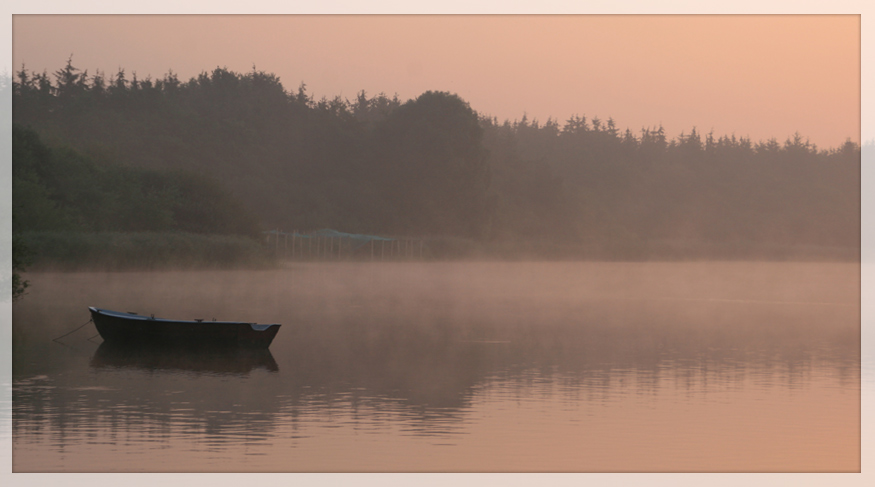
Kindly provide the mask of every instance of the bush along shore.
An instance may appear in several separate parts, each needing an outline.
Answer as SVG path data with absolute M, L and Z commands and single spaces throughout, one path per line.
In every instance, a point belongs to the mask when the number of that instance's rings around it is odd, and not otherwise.
M 262 243 L 258 218 L 239 200 L 228 193 L 219 181 L 205 175 L 179 170 L 163 170 L 136 168 L 111 160 L 99 160 L 65 146 L 46 144 L 33 129 L 13 125 L 12 218 L 14 267 L 11 282 L 13 299 L 23 295 L 28 284 L 21 276 L 22 272 L 47 269 L 68 270 L 100 269 L 104 270 L 226 268 L 259 268 L 273 265 L 275 260 Z

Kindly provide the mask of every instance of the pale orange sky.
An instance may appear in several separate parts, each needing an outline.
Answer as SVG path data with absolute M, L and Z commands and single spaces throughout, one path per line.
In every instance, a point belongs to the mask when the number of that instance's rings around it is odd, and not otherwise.
M 255 67 L 279 75 L 287 90 L 295 90 L 303 80 L 311 95 L 354 97 L 357 92 L 397 94 L 404 101 L 430 89 L 456 92 L 482 114 L 513 120 L 525 115 L 543 122 L 550 116 L 562 123 L 572 114 L 614 119 L 620 128 L 640 129 L 662 124 L 671 138 L 696 126 L 699 131 L 750 137 L 755 141 L 775 137 L 781 142 L 796 131 L 822 147 L 835 147 L 848 138 L 860 143 L 860 17 L 855 15 L 768 16 L 282 16 L 13 16 L 13 67 L 50 72 L 62 67 L 71 53 L 75 67 L 112 74 L 120 67 L 141 77 L 160 77 L 171 69 L 185 79 L 220 65 L 241 72 Z

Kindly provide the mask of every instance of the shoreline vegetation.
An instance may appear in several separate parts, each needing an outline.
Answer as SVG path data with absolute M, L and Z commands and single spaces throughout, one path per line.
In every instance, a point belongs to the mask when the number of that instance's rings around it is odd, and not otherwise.
M 860 261 L 860 146 L 850 140 L 838 148 L 819 148 L 797 133 L 783 142 L 690 131 L 670 140 L 661 126 L 622 130 L 613 119 L 574 115 L 565 122 L 523 119 L 503 122 L 476 111 L 456 94 L 431 90 L 410 101 L 362 91 L 353 99 L 312 99 L 303 83 L 295 91 L 286 89 L 275 75 L 255 70 L 240 74 L 221 67 L 183 82 L 171 72 L 161 78 L 140 78 L 121 69 L 115 74 L 81 72 L 71 61 L 52 74 L 30 72 L 24 67 L 0 87 L 13 101 L 13 276 L 16 289 L 27 284 L 18 274 L 38 269 L 139 269 L 277 266 L 287 257 L 266 242 L 264 229 L 331 228 L 355 234 L 398 236 L 424 242 L 422 260 L 791 260 Z M 351 258 L 368 261 L 370 254 Z
M 564 244 L 543 240 L 487 242 L 455 237 L 422 238 L 423 245 L 421 254 L 418 246 L 407 255 L 372 254 L 366 249 L 350 255 L 297 253 L 292 257 L 290 250 L 247 237 L 183 233 L 63 232 L 25 232 L 18 235 L 19 242 L 40 258 L 26 269 L 33 272 L 204 270 L 227 269 L 268 269 L 296 263 L 375 262 L 504 261 L 605 261 L 628 262 L 659 261 L 756 261 L 859 262 L 859 249 L 843 247 L 809 246 L 773 246 L 749 242 L 721 243 L 670 241 L 642 243 L 631 245 L 625 242 L 610 246 L 602 243 L 578 244 Z
M 181 269 L 210 269 L 269 268 L 275 266 L 276 259 L 267 251 L 266 247 L 252 238 L 232 235 L 208 235 L 180 232 L 64 232 L 43 231 L 19 233 L 17 238 L 30 252 L 39 257 L 28 267 L 29 271 L 51 270 L 58 271 L 103 270 L 111 271 Z

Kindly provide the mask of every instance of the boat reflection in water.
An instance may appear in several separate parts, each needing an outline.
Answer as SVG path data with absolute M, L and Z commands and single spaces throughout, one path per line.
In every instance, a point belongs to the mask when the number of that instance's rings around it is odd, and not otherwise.
M 151 346 L 119 344 L 104 342 L 96 350 L 90 361 L 90 367 L 97 368 L 137 369 L 151 371 L 194 372 L 203 373 L 245 375 L 256 369 L 262 369 L 276 373 L 279 369 L 270 351 L 266 348 L 229 348 L 225 347 L 189 348 L 151 345 Z

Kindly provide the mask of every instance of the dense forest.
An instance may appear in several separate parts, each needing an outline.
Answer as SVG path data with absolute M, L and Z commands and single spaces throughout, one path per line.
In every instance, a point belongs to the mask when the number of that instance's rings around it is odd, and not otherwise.
M 82 72 L 69 63 L 54 73 L 32 73 L 22 67 L 13 81 L 13 121 L 24 128 L 16 129 L 15 174 L 44 185 L 15 187 L 15 198 L 41 199 L 47 194 L 93 202 L 68 211 L 61 204 L 50 219 L 23 217 L 13 225 L 77 226 L 90 229 L 106 225 L 130 231 L 188 225 L 194 231 L 253 233 L 256 219 L 262 228 L 309 230 L 328 227 L 350 232 L 425 237 L 459 237 L 481 242 L 548 242 L 560 245 L 640 249 L 662 245 L 732 245 L 742 246 L 860 248 L 860 146 L 850 141 L 837 148 L 820 149 L 798 134 L 785 141 L 758 141 L 692 130 L 669 140 L 661 126 L 621 131 L 614 120 L 574 116 L 565 122 L 522 119 L 502 122 L 477 112 L 457 95 L 432 90 L 410 100 L 361 92 L 353 99 L 313 99 L 303 85 L 288 91 L 275 75 L 254 69 L 246 74 L 219 68 L 182 82 L 173 72 L 155 79 L 120 70 L 112 75 Z M 40 161 L 36 134 L 50 146 L 71 148 L 54 152 L 51 162 L 67 168 L 59 172 Z M 194 229 L 207 221 L 196 212 L 220 206 L 228 221 Z M 154 202 L 143 207 L 133 200 Z

